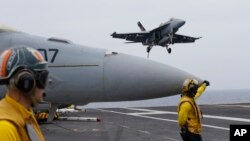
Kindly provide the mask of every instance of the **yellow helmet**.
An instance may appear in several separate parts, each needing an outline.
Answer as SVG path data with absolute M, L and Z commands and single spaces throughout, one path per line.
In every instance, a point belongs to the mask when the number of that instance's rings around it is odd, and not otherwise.
M 195 79 L 186 79 L 183 84 L 182 89 L 182 94 L 185 95 L 189 95 L 194 96 L 196 94 L 198 87 L 198 81 Z

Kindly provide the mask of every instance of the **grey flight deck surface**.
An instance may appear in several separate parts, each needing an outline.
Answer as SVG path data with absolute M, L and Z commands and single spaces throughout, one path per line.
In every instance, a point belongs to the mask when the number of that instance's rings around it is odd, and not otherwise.
M 179 135 L 179 128 L 177 124 L 177 119 L 176 106 L 170 106 L 166 107 L 154 107 L 132 108 L 86 109 L 86 112 L 68 113 L 68 116 L 84 117 L 100 117 L 102 121 L 100 122 L 65 121 L 56 121 L 52 124 L 42 124 L 41 127 L 47 141 L 58 141 L 56 140 L 65 141 L 110 141 L 181 141 L 181 137 Z M 204 115 L 203 120 L 203 131 L 202 135 L 204 141 L 229 141 L 229 124 L 250 124 L 250 111 L 249 113 L 250 104 L 238 104 L 236 105 L 200 105 Z

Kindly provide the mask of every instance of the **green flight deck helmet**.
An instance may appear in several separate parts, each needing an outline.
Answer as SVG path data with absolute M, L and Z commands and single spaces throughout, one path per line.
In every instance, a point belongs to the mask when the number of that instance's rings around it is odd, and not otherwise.
M 24 92 L 28 92 L 29 91 L 36 86 L 43 89 L 45 88 L 48 76 L 48 68 L 47 63 L 44 59 L 42 55 L 36 50 L 32 48 L 25 46 L 16 46 L 18 47 L 11 48 L 3 51 L 0 55 L 0 85 L 8 85 L 11 78 L 17 76 L 15 75 L 19 75 L 15 79 L 15 84 L 18 88 Z

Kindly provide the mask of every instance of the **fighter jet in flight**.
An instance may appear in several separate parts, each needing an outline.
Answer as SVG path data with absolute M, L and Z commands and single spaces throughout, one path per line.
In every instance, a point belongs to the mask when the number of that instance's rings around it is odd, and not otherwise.
M 195 42 L 195 40 L 202 38 L 200 37 L 197 38 L 183 35 L 177 34 L 176 33 L 180 27 L 184 25 L 185 23 L 185 21 L 180 19 L 172 18 L 170 20 L 164 23 L 160 24 L 160 26 L 150 31 L 146 31 L 146 30 L 140 22 L 138 22 L 138 25 L 141 30 L 141 32 L 133 33 L 121 33 L 119 34 L 115 32 L 112 34 L 110 35 L 114 38 L 118 38 L 127 40 L 132 42 L 125 42 L 128 43 L 141 43 L 148 46 L 147 49 L 147 50 L 148 55 L 153 46 L 157 45 L 159 46 L 166 47 L 168 53 L 171 53 L 171 48 L 169 48 L 170 43 L 171 44 L 180 43 L 190 43 Z
M 120 53 L 110 52 L 105 49 L 100 49 L 83 46 L 72 43 L 71 41 L 58 38 L 46 38 L 32 35 L 22 32 L 0 25 L 0 52 L 11 47 L 22 46 L 28 46 L 37 49 L 49 63 L 48 67 L 49 71 L 49 75 L 48 84 L 46 90 L 46 97 L 43 97 L 45 101 L 51 105 L 48 106 L 50 113 L 48 121 L 53 119 L 56 109 L 63 104 L 68 105 L 72 104 L 79 105 L 85 105 L 91 102 L 127 101 L 149 99 L 174 95 L 181 93 L 182 83 L 187 78 L 193 78 L 201 80 L 190 74 L 173 67 L 146 59 Z M 4 97 L 6 90 L 6 86 L 0 86 L 0 99 Z

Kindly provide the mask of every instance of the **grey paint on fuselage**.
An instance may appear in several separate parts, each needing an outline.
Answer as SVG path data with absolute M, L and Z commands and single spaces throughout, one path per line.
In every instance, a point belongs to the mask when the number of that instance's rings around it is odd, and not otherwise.
M 73 44 L 68 44 L 57 42 L 52 41 L 48 41 L 48 39 L 30 35 L 22 33 L 7 33 L 13 35 L 8 37 L 8 45 L 1 45 L 1 50 L 3 50 L 3 47 L 13 47 L 21 45 L 26 45 L 38 49 L 45 49 L 47 54 L 48 62 L 50 62 L 54 53 L 49 51 L 48 49 L 59 49 L 58 53 L 53 63 L 49 63 L 50 78 L 47 90 L 47 97 L 44 99 L 51 101 L 55 100 L 56 103 L 70 103 L 79 100 L 78 104 L 83 100 L 87 102 L 91 100 L 93 95 L 100 95 L 103 91 L 103 58 L 106 51 L 102 49 L 98 49 L 85 47 L 81 47 L 77 45 Z M 2 43 L 6 42 L 6 37 L 3 41 L 0 35 L 0 42 Z M 43 50 L 40 54 L 44 55 Z M 84 94 L 89 93 L 90 95 Z M 82 99 L 81 101 L 78 99 Z
M 0 32 L 0 52 L 8 48 L 23 45 L 38 49 L 45 58 L 45 55 L 49 63 L 49 79 L 45 100 L 52 103 L 65 104 L 86 104 L 90 102 L 113 101 L 123 101 L 147 99 L 169 96 L 179 94 L 181 91 L 182 82 L 187 78 L 195 78 L 201 80 L 190 74 L 170 66 L 145 59 L 120 53 L 107 53 L 107 50 L 88 47 L 62 41 L 49 40 L 46 38 L 30 35 L 22 32 Z M 5 86 L 0 86 L 0 97 L 3 97 L 6 92 Z

